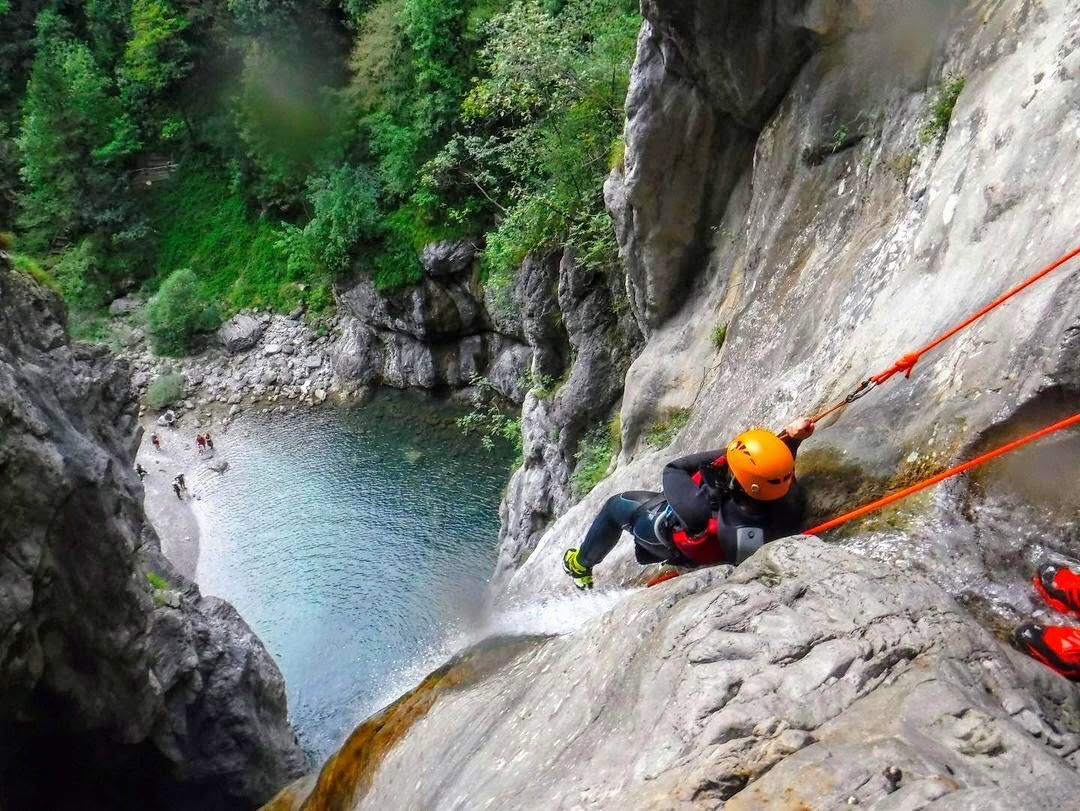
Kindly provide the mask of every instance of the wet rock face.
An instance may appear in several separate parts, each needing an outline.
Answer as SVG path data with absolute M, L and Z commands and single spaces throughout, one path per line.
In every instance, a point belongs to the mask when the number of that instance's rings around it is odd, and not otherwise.
M 992 798 L 1006 806 L 1059 808 L 1080 789 L 1074 754 L 1080 740 L 1063 719 L 1078 708 L 1075 691 L 1035 663 L 1002 647 L 939 588 L 920 576 L 883 568 L 848 551 L 797 537 L 768 546 L 740 568 L 702 571 L 628 597 L 599 621 L 565 637 L 550 639 L 473 684 L 463 683 L 444 692 L 384 758 L 356 808 L 498 806 L 509 796 L 522 808 L 682 808 L 847 807 L 918 808 L 936 798 L 965 809 Z M 1034 680 L 1045 686 L 1041 705 L 1025 689 Z
M 12 271 L 0 253 L 0 596 L 0 799 L 4 807 L 243 807 L 260 803 L 304 767 L 304 758 L 286 721 L 284 684 L 271 658 L 230 605 L 204 598 L 165 561 L 142 511 L 140 485 L 131 469 L 136 443 L 136 405 L 127 368 L 103 348 L 67 344 L 61 304 L 51 295 Z M 162 577 L 169 587 L 156 590 L 147 579 L 148 571 Z
M 681 308 L 693 281 L 701 276 L 715 225 L 735 184 L 751 156 L 756 135 L 788 89 L 795 74 L 810 56 L 813 34 L 802 25 L 805 2 L 781 0 L 760 3 L 737 0 L 710 3 L 653 0 L 642 5 L 646 21 L 642 29 L 627 104 L 625 165 L 609 179 L 604 193 L 616 224 L 621 253 L 626 263 L 628 291 L 640 327 L 647 335 Z

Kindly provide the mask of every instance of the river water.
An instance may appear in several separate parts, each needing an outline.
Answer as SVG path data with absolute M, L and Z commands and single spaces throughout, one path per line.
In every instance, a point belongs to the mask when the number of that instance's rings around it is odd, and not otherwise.
M 246 417 L 215 438 L 218 455 L 231 463 L 227 474 L 200 473 L 195 509 L 202 532 L 196 578 L 203 592 L 229 599 L 262 639 L 285 675 L 292 720 L 306 749 L 318 763 L 337 748 L 356 724 L 418 681 L 441 649 L 477 622 L 495 559 L 499 500 L 513 461 L 508 447 L 486 452 L 475 439 L 462 436 L 445 407 L 403 394 L 384 394 L 366 406 L 302 412 L 286 417 Z

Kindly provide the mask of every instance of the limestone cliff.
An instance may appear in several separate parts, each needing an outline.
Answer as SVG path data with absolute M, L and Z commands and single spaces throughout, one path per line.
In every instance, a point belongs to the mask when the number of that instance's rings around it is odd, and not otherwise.
M 205 598 L 165 560 L 142 510 L 141 485 L 131 468 L 138 437 L 137 408 L 127 368 L 102 347 L 67 343 L 64 308 L 57 297 L 13 270 L 0 251 L 0 742 L 0 808 L 245 808 L 261 803 L 306 765 L 287 720 L 283 679 L 269 654 L 232 607 L 219 599 Z
M 663 463 L 684 452 L 720 446 L 736 431 L 755 424 L 778 425 L 836 399 L 1078 242 L 1078 104 L 1080 5 L 1074 1 L 894 2 L 643 0 L 644 19 L 627 107 L 625 162 L 608 181 L 605 195 L 617 225 L 633 322 L 645 337 L 621 391 L 622 448 L 615 471 L 579 504 L 544 498 L 553 445 L 566 416 L 532 394 L 524 400 L 526 463 L 508 490 L 495 604 L 511 618 L 530 611 L 582 618 L 607 599 L 624 598 L 599 620 L 515 649 L 496 665 L 475 652 L 357 732 L 378 742 L 360 762 L 343 757 L 278 800 L 374 808 L 413 803 L 436 808 L 835 808 L 848 803 L 883 809 L 1070 807 L 1077 791 L 1077 688 L 1010 650 L 992 635 L 1039 608 L 1025 584 L 1037 560 L 1056 553 L 1080 554 L 1080 439 L 1068 434 L 854 528 L 832 545 L 797 537 L 767 548 L 738 569 L 696 573 L 649 591 L 625 594 L 640 575 L 626 543 L 596 572 L 603 594 L 574 598 L 558 564 L 562 549 L 577 543 L 602 500 L 621 489 L 657 489 Z M 820 515 L 833 512 L 1075 408 L 1080 399 L 1080 274 L 1070 266 L 925 359 L 909 380 L 896 379 L 841 415 L 803 447 L 799 473 Z
M 356 734 L 365 744 L 276 800 L 271 809 L 308 808 L 713 809 L 836 809 L 850 805 L 881 809 L 950 808 L 1065 808 L 1080 789 L 1080 773 L 1063 756 L 1076 753 L 1080 738 L 1057 727 L 1061 716 L 1079 707 L 1075 690 L 1034 663 L 1006 650 L 935 585 L 814 540 L 798 537 L 773 544 L 736 570 L 719 566 L 628 597 L 598 621 L 571 635 L 484 649 L 466 655 Z M 1039 682 L 1041 703 L 1029 691 Z

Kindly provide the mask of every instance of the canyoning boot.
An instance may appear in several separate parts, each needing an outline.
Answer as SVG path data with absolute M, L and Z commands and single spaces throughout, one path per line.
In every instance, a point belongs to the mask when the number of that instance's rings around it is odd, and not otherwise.
M 1042 662 L 1060 674 L 1074 681 L 1080 681 L 1080 628 L 1064 626 L 1053 626 L 1045 627 L 1029 621 L 1017 628 L 1014 637 L 1017 644 L 1025 653 Z
M 1067 567 L 1050 564 L 1046 564 L 1040 567 L 1033 581 L 1036 590 L 1048 605 L 1060 612 L 1080 615 L 1080 576 Z
M 579 550 L 575 548 L 571 548 L 564 553 L 563 562 L 563 569 L 573 580 L 576 587 L 581 590 L 593 589 L 594 580 L 591 567 L 586 566 L 579 561 Z

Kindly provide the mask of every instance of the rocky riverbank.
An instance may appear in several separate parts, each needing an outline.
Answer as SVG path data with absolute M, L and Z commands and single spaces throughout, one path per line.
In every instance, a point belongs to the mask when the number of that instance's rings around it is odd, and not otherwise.
M 217 331 L 210 348 L 197 355 L 180 359 L 158 357 L 144 341 L 123 351 L 133 370 L 133 383 L 147 403 L 147 394 L 154 382 L 179 375 L 181 382 L 173 402 L 157 411 L 171 410 L 193 430 L 213 424 L 225 425 L 243 411 L 252 409 L 285 411 L 294 407 L 318 405 L 332 398 L 337 399 L 358 395 L 362 387 L 350 381 L 342 381 L 336 374 L 330 358 L 339 340 L 340 320 L 332 315 L 307 322 L 302 311 L 298 310 L 288 315 L 246 311 L 236 314 Z

